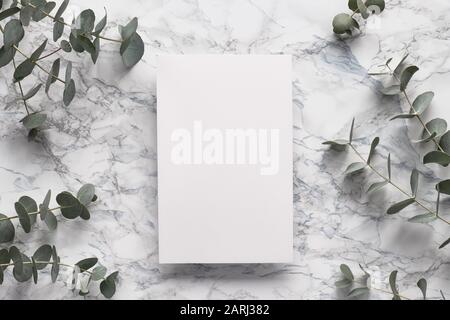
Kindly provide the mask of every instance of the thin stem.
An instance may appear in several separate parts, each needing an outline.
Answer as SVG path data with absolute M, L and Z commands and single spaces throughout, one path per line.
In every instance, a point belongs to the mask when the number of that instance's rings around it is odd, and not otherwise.
M 387 290 L 379 288 L 373 287 L 369 288 L 371 289 L 385 293 L 392 295 L 393 295 L 393 293 Z M 405 300 L 411 300 L 411 299 L 407 297 L 400 294 L 397 294 L 395 295 Z
M 1 217 L 0 222 L 7 220 L 10 220 L 19 218 L 19 216 L 11 216 L 13 217 L 8 217 L 2 218 Z M 53 208 L 47 210 L 49 211 L 54 211 L 62 208 L 64 207 L 58 206 L 60 207 L 57 207 Z M 31 212 L 27 214 L 29 215 L 36 215 L 40 213 L 40 211 L 34 211 L 36 212 Z
M 27 115 L 31 114 L 30 113 L 29 111 L 27 102 L 25 98 L 22 86 L 21 81 L 19 81 L 17 82 L 19 87 L 22 99 L 23 102 L 26 110 Z M 16 64 L 14 56 L 12 60 L 13 62 L 14 70 L 16 70 Z
M 28 3 L 29 6 L 35 9 L 37 9 L 41 12 L 46 16 L 67 26 L 71 28 L 72 26 L 72 25 L 67 23 L 59 18 L 57 19 L 53 16 L 39 8 L 30 3 Z M 105 37 L 106 36 L 94 35 L 97 37 L 106 40 L 119 43 L 121 43 L 124 41 Z M 87 33 L 88 35 L 92 35 L 93 34 Z
M 53 51 L 48 54 L 43 56 L 36 60 L 37 61 L 42 60 L 58 52 L 62 49 L 60 46 L 59 48 Z
M 407 192 L 405 191 L 395 183 L 391 181 L 392 180 L 387 177 L 386 177 L 372 166 L 371 164 L 367 164 L 368 166 L 373 172 L 386 181 L 398 190 L 409 198 L 413 199 L 415 203 L 421 207 L 428 212 L 432 214 L 437 218 L 449 225 L 450 225 L 450 221 L 448 221 L 445 219 L 441 217 L 434 211 L 425 206 L 425 205 Z M 366 163 L 367 161 L 351 143 L 349 143 L 349 145 L 355 153 L 362 161 Z

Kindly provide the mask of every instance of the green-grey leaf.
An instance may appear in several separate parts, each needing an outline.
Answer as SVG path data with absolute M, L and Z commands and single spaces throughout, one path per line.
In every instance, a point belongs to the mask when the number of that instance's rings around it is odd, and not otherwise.
M 95 189 L 94 185 L 88 183 L 88 184 L 83 185 L 79 190 L 77 194 L 77 197 L 80 202 L 85 205 L 88 205 L 92 200 L 95 194 Z
M 352 286 L 352 281 L 351 281 L 347 279 L 343 279 L 335 282 L 335 286 L 339 289 L 349 287 L 351 284 Z
M 438 151 L 431 151 L 424 156 L 423 161 L 424 164 L 435 163 L 443 166 L 447 166 L 450 162 L 450 155 L 444 152 Z
M 353 139 L 353 135 L 354 127 L 355 118 L 352 119 L 352 120 L 349 136 L 349 143 L 351 143 Z
M 409 53 L 405 53 L 399 61 L 397 62 L 395 67 L 394 68 L 394 74 L 397 75 L 399 74 L 403 66 L 404 61 L 406 60 L 409 55 Z
M 76 263 L 76 267 L 77 265 L 80 269 L 80 272 L 83 272 L 88 270 L 97 264 L 98 260 L 97 258 L 93 257 L 94 258 L 90 258 L 84 259 Z
M 17 202 L 15 204 L 15 210 L 19 218 L 19 221 L 21 225 L 26 233 L 29 233 L 31 229 L 31 224 L 30 217 L 27 212 L 25 208 L 21 203 Z
M 103 295 L 107 298 L 111 298 L 114 294 L 116 290 L 115 281 L 117 277 L 118 273 L 117 271 L 108 276 L 107 278 L 100 283 L 100 290 Z
M 14 246 L 11 246 L 9 249 L 9 255 L 14 264 L 14 270 L 15 268 L 18 273 L 21 273 L 23 269 L 23 262 L 22 255 L 18 248 Z
M 51 279 L 53 283 L 56 281 L 59 273 L 59 258 L 57 254 L 56 248 L 54 245 L 52 248 L 52 262 L 53 260 L 51 271 Z
M 14 226 L 7 216 L 0 214 L 0 243 L 4 243 L 9 242 L 13 240 L 15 235 L 15 230 Z
M 354 280 L 354 276 L 350 268 L 345 264 L 341 264 L 340 266 L 340 270 L 341 272 L 347 280 L 352 281 Z
M 391 180 L 391 165 L 390 152 L 388 155 L 387 163 L 388 175 L 388 179 Z
M 424 214 L 420 214 L 408 219 L 408 222 L 415 223 L 428 223 L 433 221 L 437 219 L 436 215 L 431 213 L 428 213 Z
M 36 263 L 33 257 L 31 257 L 32 265 L 32 274 L 34 283 L 37 284 L 38 279 L 38 275 Z
M 395 271 L 392 271 L 389 277 L 389 283 L 392 291 L 394 295 L 394 296 L 399 298 L 399 294 L 396 283 L 397 274 L 397 270 L 393 270 Z
M 56 198 L 57 203 L 61 206 L 61 212 L 64 217 L 68 219 L 74 219 L 81 215 L 80 214 L 82 209 L 81 204 L 78 199 L 74 197 L 71 193 L 65 191 L 60 193 L 59 193 Z
M 17 7 L 13 7 L 11 8 L 5 9 L 4 11 L 0 12 L 0 21 L 5 19 L 15 14 L 21 10 Z
M 388 181 L 381 181 L 383 182 L 378 182 L 371 184 L 367 191 L 368 193 L 377 191 L 381 189 L 388 184 Z
M 333 20 L 332 23 L 334 33 L 339 34 L 343 34 L 352 29 L 353 25 L 352 17 L 348 14 L 344 13 L 339 13 L 341 14 L 336 15 Z
M 330 148 L 335 150 L 338 151 L 344 151 L 346 148 L 349 142 L 347 140 L 337 139 L 339 140 L 330 141 L 326 141 L 321 144 L 326 145 L 330 145 Z
M 405 91 L 407 87 L 407 86 L 410 81 L 412 77 L 419 69 L 417 66 L 407 66 L 402 72 L 400 76 L 400 91 Z
M 0 264 L 4 265 L 9 264 L 11 259 L 10 256 L 9 251 L 6 249 L 1 249 L 0 252 Z M 1 265 L 0 270 L 4 270 L 8 267 L 6 266 L 2 266 Z
M 357 297 L 365 294 L 369 292 L 370 291 L 368 287 L 363 287 L 359 288 L 356 288 L 352 290 L 348 293 L 347 297 Z
M 31 113 L 21 120 L 22 121 L 24 126 L 28 129 L 31 130 L 31 129 L 40 127 L 44 123 L 47 118 L 47 115 L 43 113 Z
M 34 10 L 32 17 L 34 21 L 39 21 L 46 17 L 46 14 L 48 14 L 55 8 L 56 4 L 55 2 L 51 1 L 46 3 L 45 4 L 38 7 L 38 9 Z
M 430 141 L 434 139 L 437 135 L 437 133 L 435 132 L 431 132 L 433 133 L 425 138 L 418 140 L 412 142 L 416 143 L 425 143 Z M 427 131 L 426 133 L 425 131 L 426 135 L 428 135 Z
M 349 0 L 348 2 L 348 6 L 350 10 L 355 11 L 358 9 L 357 3 L 356 0 Z
M 39 270 L 43 269 L 47 266 L 50 261 L 52 254 L 52 248 L 49 244 L 44 244 L 38 248 L 32 256 L 34 260 L 38 262 L 36 265 L 37 269 Z M 42 262 L 46 262 L 47 263 L 42 263 Z
M 138 24 L 138 20 L 137 17 L 134 17 L 127 25 L 123 26 L 119 26 L 119 32 L 121 35 L 122 40 L 125 40 L 132 36 L 136 31 L 137 29 Z
M 389 120 L 391 121 L 397 119 L 408 119 L 416 117 L 416 115 L 415 114 L 411 114 L 407 113 L 409 114 L 400 114 L 396 115 Z
M 39 205 L 39 212 L 41 220 L 45 220 L 47 214 L 49 210 L 49 206 L 51 194 L 51 190 L 48 190 L 42 204 Z
M 357 6 L 360 13 L 363 18 L 366 19 L 369 17 L 369 13 L 366 6 L 362 0 L 357 0 Z
M 30 23 L 32 15 L 34 10 L 33 8 L 29 6 L 24 6 L 20 11 L 20 20 L 23 26 L 28 26 Z
M 65 40 L 63 40 L 60 42 L 60 46 L 63 51 L 67 52 L 71 52 L 72 48 L 69 42 Z
M 5 48 L 9 48 L 13 46 L 14 45 L 16 45 L 23 39 L 24 35 L 24 30 L 20 21 L 16 19 L 12 19 L 5 25 L 3 35 L 4 46 Z
M 360 162 L 356 162 L 351 164 L 350 164 L 345 171 L 344 174 L 348 175 L 349 174 L 356 174 L 362 172 L 367 165 L 366 163 Z
M 45 91 L 47 94 L 52 83 L 56 82 L 57 77 L 59 76 L 60 66 L 60 57 L 53 62 L 52 67 L 50 71 L 50 74 L 48 75 L 45 87 Z
M 367 164 L 370 164 L 371 158 L 372 158 L 376 148 L 379 143 L 379 137 L 375 137 L 372 142 L 371 145 L 370 151 L 369 154 L 367 161 Z
M 447 131 L 440 139 L 439 144 L 445 153 L 450 154 L 450 131 Z
M 393 86 L 386 87 L 381 89 L 381 91 L 384 95 L 393 96 L 391 95 L 396 95 L 400 93 L 400 85 L 391 85 Z
M 32 268 L 32 266 L 30 258 L 23 254 L 21 254 L 22 268 L 16 268 L 15 264 L 13 270 L 13 275 L 15 279 L 19 282 L 25 282 L 31 279 L 33 273 Z
M 80 42 L 74 34 L 74 32 L 71 32 L 69 36 L 69 39 L 71 46 L 76 52 L 81 53 L 85 50 L 84 49 Z
M 381 13 L 385 8 L 385 1 L 383 0 L 366 0 L 365 4 L 367 8 L 372 9 L 369 7 L 373 6 L 377 6 L 380 10 Z
M 67 83 L 70 81 L 71 77 L 72 67 L 72 63 L 70 60 L 67 64 L 65 72 L 65 78 L 66 85 L 67 87 Z
M 104 278 L 106 274 L 107 270 L 107 268 L 101 265 L 97 265 L 92 271 L 91 278 L 94 281 L 98 281 Z
M 450 238 L 449 238 L 439 246 L 439 249 L 441 249 L 448 245 L 450 242 Z
M 94 52 L 91 53 L 91 58 L 94 64 L 95 64 L 98 58 L 100 50 L 100 39 L 96 37 L 93 43 L 95 48 Z
M 122 60 L 125 66 L 129 68 L 133 67 L 137 63 L 139 62 L 142 57 L 144 53 L 144 44 L 141 38 L 138 33 L 133 33 L 130 37 L 123 41 L 121 45 L 120 52 L 122 56 Z
M 47 226 L 50 230 L 52 230 L 56 229 L 57 225 L 57 221 L 55 216 L 50 210 L 45 217 L 45 222 Z
M 14 82 L 20 81 L 22 80 L 29 75 L 30 75 L 33 70 L 35 65 L 30 59 L 27 59 L 22 62 L 22 63 L 18 65 L 14 72 L 13 76 L 14 78 Z
M 435 118 L 428 122 L 426 125 L 427 130 L 425 129 L 423 130 L 422 135 L 422 141 L 429 141 L 433 139 L 434 137 L 443 135 L 446 132 L 447 128 L 447 122 L 443 119 L 439 118 Z M 430 135 L 428 132 L 431 132 L 431 137 Z
M 423 296 L 423 299 L 426 300 L 427 283 L 427 281 L 423 278 L 421 278 L 417 283 L 417 285 L 421 291 Z
M 75 88 L 75 83 L 73 79 L 70 79 L 66 84 L 63 94 L 63 101 L 66 106 L 68 106 L 74 98 L 76 89 Z
M 87 37 L 83 35 L 78 35 L 77 39 L 78 39 L 82 47 L 83 45 L 84 50 L 91 54 L 95 53 L 95 46 L 88 37 Z
M 21 196 L 18 201 L 25 209 L 29 214 L 32 213 L 36 213 L 38 210 L 37 204 L 35 200 L 28 196 Z M 36 220 L 36 215 L 32 215 L 30 217 L 32 225 Z
M 47 39 L 45 39 L 43 43 L 31 54 L 30 60 L 33 61 L 37 61 L 45 49 L 47 43 Z
M 69 0 L 64 0 L 59 7 L 54 17 L 54 21 L 58 20 L 62 15 L 66 9 L 69 3 Z
M 10 47 L 11 48 L 5 48 L 3 45 L 0 49 L 0 67 L 2 67 L 10 63 L 12 60 L 14 56 L 16 51 L 14 48 Z
M 94 27 L 95 17 L 95 13 L 90 9 L 85 9 L 87 10 L 83 10 L 77 18 L 75 22 L 76 28 L 82 32 L 83 33 L 91 33 Z
M 397 203 L 389 207 L 387 211 L 387 214 L 395 214 L 402 210 L 408 206 L 415 202 L 415 200 L 411 198 L 412 199 L 407 199 Z
M 450 179 L 449 179 L 439 182 L 436 186 L 436 191 L 437 189 L 439 193 L 443 193 L 449 195 L 450 195 Z
M 64 22 L 63 18 L 60 18 L 59 20 L 54 23 L 53 30 L 53 41 L 55 42 L 63 35 L 65 24 L 64 26 L 63 20 Z
M 434 96 L 434 92 L 430 91 L 426 92 L 421 94 L 422 95 L 417 96 L 413 103 L 413 109 L 411 113 L 414 113 L 414 109 L 416 113 L 421 114 L 429 107 Z
M 105 8 L 105 14 L 104 16 L 95 27 L 94 33 L 92 33 L 96 36 L 100 35 L 101 31 L 102 32 L 106 25 L 107 21 L 107 13 Z
M 417 169 L 413 169 L 411 173 L 410 180 L 410 184 L 413 198 L 414 197 L 415 197 L 417 193 L 418 187 L 418 185 L 419 173 Z
M 23 100 L 27 100 L 33 97 L 40 89 L 42 85 L 41 83 L 37 85 L 32 88 L 23 96 Z

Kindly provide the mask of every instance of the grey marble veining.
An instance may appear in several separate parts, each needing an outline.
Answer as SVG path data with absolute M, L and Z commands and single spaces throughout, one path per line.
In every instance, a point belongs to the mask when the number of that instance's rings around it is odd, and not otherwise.
M 388 122 L 390 116 L 408 108 L 403 98 L 385 98 L 379 93 L 381 81 L 367 76 L 367 70 L 406 50 L 410 51 L 410 62 L 418 64 L 421 68 L 410 84 L 411 96 L 432 89 L 437 95 L 425 118 L 439 117 L 450 119 L 448 104 L 450 100 L 450 6 L 448 1 L 387 0 L 387 7 L 380 17 L 378 28 L 364 28 L 361 36 L 345 41 L 338 40 L 331 32 L 331 20 L 336 13 L 347 12 L 346 0 L 334 1 L 219 0 L 211 1 L 99 1 L 73 0 L 68 14 L 90 7 L 101 17 L 106 6 L 110 21 L 105 31 L 108 36 L 117 37 L 117 24 L 123 24 L 135 15 L 139 17 L 139 30 L 147 47 L 143 60 L 131 70 L 124 70 L 115 43 L 105 43 L 95 66 L 87 55 L 62 54 L 64 68 L 67 60 L 72 61 L 78 90 L 71 107 L 64 107 L 61 100 L 62 88 L 57 83 L 46 97 L 43 91 L 29 101 L 33 109 L 46 111 L 50 119 L 40 142 L 27 142 L 25 130 L 18 122 L 24 115 L 10 67 L 0 69 L 0 156 L 0 213 L 13 214 L 13 203 L 24 193 L 40 200 L 50 187 L 54 194 L 65 189 L 76 191 L 82 183 L 91 182 L 97 186 L 99 200 L 93 208 L 91 221 L 61 221 L 56 232 L 50 232 L 41 224 L 26 235 L 19 226 L 16 237 L 17 245 L 29 254 L 41 244 L 48 242 L 56 245 L 63 260 L 70 263 L 94 255 L 111 270 L 119 269 L 120 277 L 116 298 L 129 299 L 334 299 L 344 297 L 334 286 L 340 263 L 347 263 L 357 271 L 357 263 L 366 264 L 373 275 L 373 286 L 387 288 L 386 280 L 390 270 L 397 269 L 402 292 L 411 297 L 420 297 L 415 282 L 422 276 L 429 280 L 430 296 L 437 297 L 440 289 L 450 295 L 450 279 L 449 250 L 437 250 L 437 245 L 449 236 L 448 227 L 437 222 L 427 225 L 407 224 L 405 218 L 421 211 L 412 207 L 397 216 L 389 217 L 384 212 L 389 203 L 403 199 L 393 188 L 368 196 L 365 192 L 369 182 L 376 178 L 369 173 L 348 179 L 343 176 L 346 165 L 356 157 L 351 152 L 335 153 L 321 145 L 324 139 L 346 137 L 352 117 L 356 117 L 355 137 L 359 150 L 366 155 L 371 138 L 380 135 L 381 143 L 375 161 L 377 167 L 384 168 L 387 154 L 391 152 L 394 179 L 407 190 L 410 170 L 416 166 L 422 174 L 419 196 L 432 206 L 434 199 L 433 184 L 441 177 L 450 177 L 448 169 L 420 165 L 424 149 L 411 143 L 421 132 L 415 123 L 406 126 L 403 120 Z M 166 53 L 194 53 L 231 54 L 285 53 L 293 55 L 295 172 L 294 190 L 295 262 L 283 265 L 158 265 L 157 237 L 156 100 L 156 56 Z M 57 284 L 50 283 L 49 271 L 45 271 L 38 286 L 30 283 L 17 284 L 8 273 L 0 290 L 0 299 L 81 299 L 68 288 L 69 272 L 63 271 Z M 31 31 L 21 45 L 29 51 L 43 40 L 42 32 L 51 39 L 51 22 L 46 19 L 27 28 Z M 391 298 L 386 294 L 373 291 L 368 298 Z M 45 74 L 36 69 L 33 76 L 45 82 Z M 450 201 L 444 198 L 442 212 L 448 212 Z M 93 286 L 90 298 L 101 297 Z M 23 85 L 28 89 L 33 83 L 27 79 Z

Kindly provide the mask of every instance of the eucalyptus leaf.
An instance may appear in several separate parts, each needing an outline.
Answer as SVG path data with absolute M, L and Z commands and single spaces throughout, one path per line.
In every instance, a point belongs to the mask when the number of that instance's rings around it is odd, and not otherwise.
M 106 7 L 105 10 L 105 14 L 104 16 L 95 27 L 93 35 L 98 36 L 102 32 L 106 25 L 107 21 L 107 16 Z
M 52 254 L 52 248 L 49 244 L 44 244 L 38 248 L 32 256 L 34 260 L 38 262 L 35 267 L 39 270 L 43 269 L 47 266 L 50 261 Z M 47 263 L 42 263 L 42 262 L 46 262 Z
M 15 235 L 15 230 L 14 226 L 8 217 L 2 214 L 0 214 L 0 243 L 4 243 L 9 242 L 13 240 Z
M 352 290 L 348 293 L 347 297 L 351 298 L 360 296 L 366 294 L 370 291 L 368 287 L 363 287 L 359 288 L 356 288 Z
M 15 70 L 13 75 L 14 79 L 14 82 L 17 82 L 22 80 L 26 77 L 31 74 L 35 66 L 35 65 L 30 59 L 26 59 L 26 60 L 19 64 Z
M 67 64 L 65 72 L 65 78 L 66 86 L 69 81 L 70 81 L 71 77 L 72 67 L 72 63 L 70 60 Z
M 383 182 L 378 182 L 371 184 L 367 191 L 368 193 L 377 191 L 381 189 L 389 183 L 388 181 L 381 181 Z
M 67 52 L 71 52 L 72 50 L 72 48 L 69 42 L 65 40 L 63 40 L 60 42 L 60 46 L 63 51 Z
M 51 275 L 51 279 L 53 283 L 56 282 L 59 272 L 59 258 L 57 254 L 56 248 L 54 245 L 52 248 L 52 261 Z
M 390 152 L 388 155 L 387 162 L 388 176 L 389 182 L 391 179 L 391 163 Z
M 37 85 L 32 88 L 23 96 L 23 100 L 27 100 L 33 97 L 40 89 L 42 85 L 43 84 L 39 84 Z
M 77 197 L 80 202 L 84 205 L 86 205 L 90 204 L 95 194 L 95 186 L 89 183 L 84 185 L 78 190 Z
M 355 11 L 358 9 L 357 2 L 356 0 L 349 0 L 348 2 L 348 6 L 350 10 Z
M 21 10 L 17 7 L 13 7 L 11 8 L 5 9 L 4 11 L 0 12 L 0 21 L 5 19 L 19 12 Z
M 334 33 L 339 34 L 343 34 L 352 29 L 353 25 L 352 17 L 348 14 L 344 13 L 339 13 L 341 14 L 336 15 L 333 20 L 332 23 Z
M 31 130 L 31 129 L 40 127 L 46 121 L 47 117 L 47 115 L 43 113 L 31 113 L 21 120 L 22 121 L 24 126 L 28 129 Z
M 412 194 L 412 195 L 415 199 L 417 192 L 418 189 L 419 173 L 417 169 L 413 169 L 411 173 L 410 179 L 410 183 Z
M 63 101 L 66 106 L 68 106 L 74 98 L 76 89 L 75 88 L 75 83 L 73 79 L 70 79 L 69 82 L 66 83 L 63 94 Z
M 64 31 L 64 27 L 65 27 L 63 18 L 61 18 L 53 24 L 53 41 L 55 42 L 62 36 Z
M 352 143 L 353 139 L 354 126 L 355 118 L 353 118 L 352 120 L 349 136 L 349 143 Z
M 436 131 L 431 133 L 433 134 L 429 135 L 428 134 L 424 129 L 424 131 L 427 136 L 428 137 L 418 140 L 412 142 L 417 143 L 425 143 L 430 141 L 434 139 L 437 135 Z
M 354 276 L 351 270 L 348 265 L 344 264 L 341 264 L 340 266 L 340 270 L 343 275 L 347 280 L 352 281 L 354 280 Z
M 382 88 L 381 91 L 384 95 L 390 96 L 399 94 L 401 92 L 400 89 L 400 85 L 393 85 L 391 86 Z
M 116 286 L 115 283 L 118 273 L 117 271 L 108 276 L 107 278 L 100 283 L 100 290 L 103 295 L 107 298 L 111 298 L 114 294 L 116 290 Z
M 125 66 L 129 68 L 133 67 L 137 63 L 139 62 L 142 57 L 144 53 L 144 44 L 141 38 L 138 33 L 133 33 L 130 37 L 123 41 L 120 48 L 120 52 L 122 56 L 122 60 Z
M 16 268 L 16 264 L 13 269 L 13 275 L 17 282 L 25 282 L 31 279 L 33 273 L 31 261 L 29 257 L 23 254 L 21 254 L 22 268 Z
M 362 0 L 357 0 L 357 5 L 359 12 L 364 19 L 367 19 L 369 17 L 369 13 L 366 6 Z
M 433 139 L 434 137 L 443 135 L 447 130 L 447 123 L 444 119 L 438 118 L 436 118 L 429 121 L 426 125 L 426 130 L 425 127 L 422 133 L 422 141 L 429 141 Z M 430 131 L 431 135 L 428 133 Z
M 383 0 L 366 0 L 365 4 L 367 8 L 371 9 L 372 6 L 377 6 L 379 8 L 380 12 L 384 11 L 385 7 L 385 1 Z
M 370 162 L 374 154 L 376 148 L 379 143 L 380 140 L 379 137 L 375 137 L 372 142 L 369 154 L 367 161 L 367 164 L 370 164 Z
M 79 52 L 77 53 L 81 53 L 85 50 L 84 49 L 80 42 L 74 34 L 72 31 L 69 36 L 69 40 L 70 44 L 74 51 Z
M 350 164 L 345 171 L 344 174 L 348 175 L 349 174 L 356 174 L 362 172 L 367 165 L 366 163 L 360 162 L 356 162 L 351 164 Z
M 135 17 L 131 20 L 130 20 L 128 24 L 124 26 L 119 26 L 119 32 L 123 41 L 129 38 L 134 34 L 136 33 L 137 28 L 138 24 L 138 20 L 137 17 Z
M 49 206 L 51 194 L 51 190 L 48 190 L 42 204 L 39 205 L 39 212 L 41 220 L 45 220 L 47 214 L 49 210 Z
M 389 277 L 389 283 L 392 291 L 394 295 L 394 297 L 399 298 L 399 294 L 396 283 L 397 274 L 397 270 L 393 271 L 392 271 Z
M 351 286 L 353 282 L 347 279 L 343 279 L 335 282 L 335 286 L 339 289 L 344 288 Z
M 419 69 L 417 66 L 407 66 L 402 72 L 400 76 L 400 91 L 405 91 L 407 87 L 407 86 L 410 81 L 412 77 Z
M 0 68 L 10 63 L 12 60 L 14 56 L 16 51 L 14 48 L 10 47 L 11 48 L 5 48 L 3 45 L 0 49 Z
M 36 285 L 38 280 L 38 275 L 36 263 L 33 257 L 31 258 L 32 264 L 32 271 L 33 281 Z
M 45 92 L 48 93 L 50 87 L 56 80 L 59 75 L 60 67 L 60 58 L 57 58 L 53 63 L 45 85 Z
M 25 208 L 21 203 L 17 202 L 15 204 L 15 210 L 19 218 L 19 221 L 25 232 L 25 233 L 29 233 L 31 229 L 31 224 L 30 217 L 27 212 Z
M 443 166 L 447 166 L 450 162 L 450 155 L 444 152 L 438 151 L 431 151 L 424 156 L 423 161 L 424 164 L 435 163 Z
M 408 119 L 416 117 L 416 115 L 415 114 L 411 114 L 407 113 L 409 114 L 400 114 L 396 115 L 389 120 L 391 121 L 397 119 Z
M 57 227 L 57 220 L 54 214 L 50 211 L 49 211 L 45 217 L 45 220 L 44 220 L 46 224 L 50 231 L 51 230 L 55 230 Z
M 349 143 L 347 140 L 337 139 L 339 140 L 330 141 L 326 141 L 321 144 L 326 145 L 330 145 L 330 148 L 335 150 L 338 151 L 344 151 Z
M 97 258 L 93 257 L 94 258 L 90 258 L 84 259 L 76 263 L 76 266 L 78 266 L 80 270 L 80 272 L 83 272 L 88 270 L 93 267 L 97 264 L 98 260 Z
M 431 213 L 428 213 L 424 214 L 420 214 L 408 219 L 408 222 L 415 223 L 428 223 L 433 221 L 437 219 L 436 215 Z
M 407 51 L 406 53 L 402 55 L 400 59 L 394 64 L 394 73 L 395 75 L 399 75 L 401 70 L 403 66 L 404 61 L 408 58 L 409 54 Z
M 45 39 L 43 43 L 31 54 L 30 59 L 32 61 L 37 61 L 45 49 L 45 48 L 47 44 L 47 39 Z
M 400 202 L 396 203 L 388 208 L 387 213 L 388 214 L 395 214 L 399 212 L 408 206 L 414 203 L 415 201 L 415 200 L 411 198 L 412 199 L 407 199 Z
M 83 35 L 79 35 L 77 38 L 79 42 L 84 49 L 86 51 L 91 54 L 95 53 L 95 46 L 88 37 L 87 37 Z
M 34 9 L 33 8 L 29 6 L 26 6 L 21 9 L 20 10 L 20 20 L 23 26 L 28 26 L 30 23 L 32 15 L 34 11 Z
M 68 219 L 74 219 L 80 216 L 80 214 L 82 210 L 81 204 L 78 199 L 74 197 L 71 193 L 65 191 L 60 193 L 56 196 L 56 200 L 57 202 L 61 207 L 61 212 L 64 217 Z
M 40 6 L 35 10 L 34 11 L 32 16 L 33 20 L 37 22 L 41 20 L 46 17 L 46 15 L 50 13 L 56 6 L 56 3 L 52 1 L 50 1 Z
M 9 264 L 11 259 L 10 256 L 9 251 L 6 249 L 0 249 L 0 264 L 4 265 Z M 8 267 L 6 266 L 0 266 L 0 270 L 4 270 Z
M 436 186 L 436 191 L 437 189 L 439 193 L 444 193 L 442 194 L 450 195 L 450 179 L 449 179 L 439 182 Z
M 421 94 L 422 95 L 417 96 L 413 103 L 413 109 L 411 113 L 415 113 L 422 114 L 429 106 L 434 96 L 434 92 L 430 91 L 426 92 Z
M 18 202 L 24 207 L 28 214 L 33 213 L 35 214 L 29 216 L 32 224 L 34 224 L 36 220 L 36 216 L 35 213 L 37 213 L 38 209 L 37 204 L 35 200 L 28 196 L 23 196 L 19 198 Z
M 450 238 L 447 239 L 447 240 L 442 243 L 439 247 L 439 249 L 441 249 L 448 245 L 450 242 Z
M 423 278 L 421 278 L 417 283 L 417 285 L 421 291 L 423 296 L 423 299 L 426 300 L 427 283 L 427 281 Z
M 96 37 L 93 43 L 95 48 L 94 52 L 91 53 L 91 58 L 94 64 L 95 64 L 98 58 L 100 50 L 100 39 Z
M 59 7 L 54 17 L 54 21 L 59 20 L 62 15 L 66 9 L 69 3 L 69 0 L 64 0 Z
M 20 273 L 23 271 L 23 262 L 22 255 L 20 251 L 17 247 L 13 246 L 12 245 L 9 249 L 9 255 L 14 264 L 14 270 L 15 268 L 17 272 Z
M 4 27 L 3 37 L 4 45 L 5 48 L 9 48 L 15 45 L 16 45 L 23 39 L 24 35 L 24 30 L 20 21 L 16 19 L 11 19 L 13 20 L 8 21 Z
M 442 148 L 445 153 L 450 154 L 450 131 L 447 131 L 440 139 L 439 144 L 441 148 Z
M 91 278 L 93 281 L 97 281 L 101 280 L 105 277 L 107 270 L 107 268 L 101 265 L 97 265 L 92 271 Z
M 95 13 L 90 9 L 85 9 L 87 10 L 83 10 L 77 18 L 75 22 L 75 27 L 83 33 L 90 34 L 92 31 L 94 27 L 95 17 Z

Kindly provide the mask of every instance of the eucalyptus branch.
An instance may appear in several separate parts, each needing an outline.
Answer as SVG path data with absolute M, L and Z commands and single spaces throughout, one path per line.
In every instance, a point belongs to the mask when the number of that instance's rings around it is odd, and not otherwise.
M 38 271 L 43 269 L 51 264 L 51 279 L 54 283 L 58 278 L 60 267 L 71 268 L 73 277 L 72 280 L 73 289 L 79 289 L 79 295 L 84 296 L 89 293 L 89 286 L 91 282 L 96 282 L 100 281 L 99 287 L 102 294 L 107 298 L 111 298 L 115 293 L 116 289 L 117 271 L 111 273 L 107 276 L 107 268 L 97 263 L 98 259 L 94 257 L 81 260 L 73 265 L 61 262 L 57 252 L 56 247 L 45 244 L 38 248 L 30 258 L 23 253 L 17 247 L 12 246 L 8 249 L 0 249 L 0 286 L 4 278 L 4 270 L 13 265 L 13 277 L 19 282 L 25 282 L 32 279 L 35 284 L 38 282 Z M 82 277 L 80 283 L 80 287 L 78 287 L 79 278 L 80 274 L 85 274 L 87 277 L 84 282 Z
M 60 47 L 56 49 L 48 54 L 41 57 L 36 60 L 37 61 L 39 61 L 49 57 L 57 53 L 61 50 L 63 49 Z
M 88 208 L 91 203 L 97 200 L 95 193 L 95 187 L 91 184 L 85 184 L 78 190 L 76 197 L 67 191 L 63 191 L 56 196 L 56 201 L 59 206 L 53 208 L 49 208 L 51 196 L 51 191 L 49 190 L 39 207 L 35 200 L 28 196 L 21 196 L 14 205 L 17 215 L 13 216 L 7 216 L 0 213 L 0 243 L 6 243 L 14 240 L 15 236 L 15 228 L 11 221 L 17 219 L 25 232 L 30 233 L 32 225 L 36 223 L 38 214 L 50 230 L 56 229 L 57 225 L 57 220 L 54 211 L 59 210 L 62 216 L 67 219 L 75 219 L 79 217 L 85 220 L 90 219 L 90 213 Z

